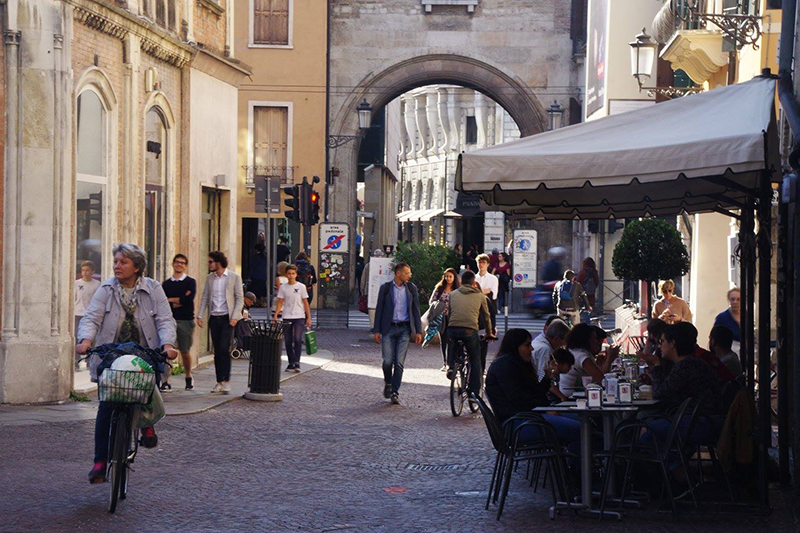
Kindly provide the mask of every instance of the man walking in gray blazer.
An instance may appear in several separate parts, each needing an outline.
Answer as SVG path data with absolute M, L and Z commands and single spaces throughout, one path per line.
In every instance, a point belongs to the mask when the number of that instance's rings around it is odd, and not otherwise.
M 203 327 L 203 317 L 208 309 L 210 316 L 208 321 L 214 350 L 214 358 L 217 383 L 211 392 L 229 394 L 231 389 L 230 384 L 231 361 L 230 354 L 231 335 L 237 322 L 242 319 L 242 312 L 244 301 L 241 277 L 236 273 L 227 269 L 228 261 L 225 255 L 219 251 L 214 251 L 208 254 L 209 274 L 206 281 L 197 317 L 197 323 L 199 327 Z

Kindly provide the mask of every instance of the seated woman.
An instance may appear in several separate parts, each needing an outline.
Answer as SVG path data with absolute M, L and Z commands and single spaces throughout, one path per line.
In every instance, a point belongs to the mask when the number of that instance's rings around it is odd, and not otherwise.
M 550 405 L 547 396 L 551 382 L 558 374 L 558 366 L 555 362 L 549 366 L 543 379 L 539 381 L 531 363 L 532 347 L 532 336 L 526 329 L 509 329 L 503 338 L 498 354 L 487 372 L 485 390 L 487 397 L 498 420 L 501 424 L 518 413 L 528 412 L 537 407 Z M 554 427 L 559 440 L 567 445 L 571 452 L 577 454 L 580 450 L 580 422 L 566 417 L 542 413 L 543 418 Z M 537 429 L 530 427 L 519 436 L 522 441 L 532 442 L 540 439 Z
M 715 443 L 719 436 L 724 420 L 722 416 L 722 402 L 720 382 L 710 367 L 694 354 L 697 338 L 697 330 L 691 323 L 681 323 L 666 327 L 661 337 L 661 358 L 654 354 L 643 352 L 642 357 L 649 366 L 653 384 L 653 398 L 677 404 L 689 398 L 696 400 L 704 398 L 703 404 L 698 412 L 699 419 L 695 425 L 691 435 L 687 435 L 690 416 L 684 416 L 679 425 L 680 433 L 685 442 L 696 443 Z M 657 436 L 665 439 L 671 423 L 669 420 L 655 420 L 651 424 Z M 671 370 L 662 364 L 662 360 L 672 362 Z
M 582 377 L 591 377 L 593 383 L 601 384 L 605 373 L 610 371 L 612 364 L 619 354 L 619 346 L 611 346 L 602 361 L 596 361 L 595 356 L 601 351 L 602 343 L 593 327 L 582 323 L 574 326 L 567 337 L 567 347 L 574 357 L 574 363 L 568 373 L 560 377 L 559 389 L 567 397 L 571 397 L 578 390 L 583 390 Z
M 687 303 L 682 299 L 674 294 L 675 284 L 673 280 L 662 280 L 659 284 L 659 291 L 663 297 L 654 304 L 652 313 L 652 317 L 660 319 L 671 325 L 680 322 L 692 322 L 692 314 Z

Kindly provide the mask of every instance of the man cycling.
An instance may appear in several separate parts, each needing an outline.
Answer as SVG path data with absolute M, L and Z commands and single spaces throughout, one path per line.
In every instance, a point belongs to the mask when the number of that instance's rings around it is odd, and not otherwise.
M 482 319 L 487 338 L 492 338 L 493 325 L 487 304 L 487 300 L 480 287 L 476 282 L 475 275 L 472 271 L 465 271 L 461 276 L 461 286 L 450 294 L 448 305 L 448 313 L 449 319 L 448 332 L 451 342 L 461 340 L 465 347 L 472 370 L 470 374 L 469 391 L 477 395 L 480 393 L 483 371 L 480 342 L 478 333 L 479 323 Z M 454 352 L 452 348 L 448 352 L 448 379 L 452 379 L 454 371 Z
M 580 323 L 581 311 L 582 307 L 591 313 L 592 308 L 589 304 L 588 297 L 582 286 L 575 278 L 574 270 L 566 270 L 562 280 L 555 286 L 553 294 L 553 299 L 558 311 L 559 317 L 567 321 L 572 327 Z

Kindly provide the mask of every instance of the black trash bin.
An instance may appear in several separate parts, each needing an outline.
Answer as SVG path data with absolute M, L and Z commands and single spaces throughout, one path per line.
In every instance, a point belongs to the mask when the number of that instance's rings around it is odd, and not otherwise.
M 270 322 L 265 320 L 251 320 L 252 335 L 251 339 L 248 384 L 249 392 L 257 394 L 278 394 L 280 386 L 281 344 L 283 337 L 283 324 Z

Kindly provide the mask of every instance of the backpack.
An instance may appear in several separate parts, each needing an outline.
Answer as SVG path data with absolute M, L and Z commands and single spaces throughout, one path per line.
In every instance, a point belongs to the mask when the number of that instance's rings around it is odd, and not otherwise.
M 562 302 L 573 299 L 572 298 L 573 282 L 570 280 L 563 280 L 559 285 L 559 298 Z
M 296 265 L 298 269 L 298 273 L 297 280 L 305 285 L 307 289 L 311 289 L 315 281 L 315 278 L 313 266 L 307 261 L 298 261 Z

